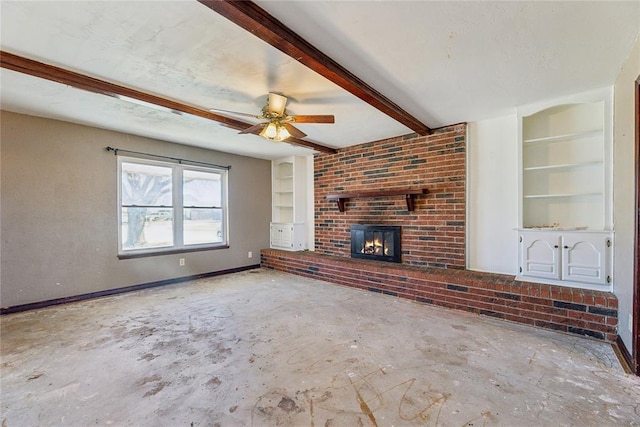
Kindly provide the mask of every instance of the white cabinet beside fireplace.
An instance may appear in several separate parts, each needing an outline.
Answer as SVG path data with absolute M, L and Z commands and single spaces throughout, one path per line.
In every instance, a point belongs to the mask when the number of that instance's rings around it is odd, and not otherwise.
M 563 230 L 552 230 L 548 231 L 534 230 L 519 230 L 519 266 L 518 279 L 575 287 L 588 288 L 604 290 L 611 289 L 612 234 L 608 232 L 591 232 Z
M 518 279 L 591 289 L 612 290 L 611 276 L 613 231 L 612 200 L 612 93 L 610 89 L 602 89 L 518 108 L 520 151 L 519 252 Z
M 292 156 L 272 161 L 272 221 L 270 225 L 270 246 L 273 248 L 289 250 L 307 250 L 307 231 L 306 222 L 308 198 L 307 179 L 307 158 L 299 156 Z
M 305 234 L 305 225 L 300 223 L 271 223 L 270 230 L 270 244 L 272 248 L 291 250 L 302 250 L 306 249 L 306 242 L 304 238 Z

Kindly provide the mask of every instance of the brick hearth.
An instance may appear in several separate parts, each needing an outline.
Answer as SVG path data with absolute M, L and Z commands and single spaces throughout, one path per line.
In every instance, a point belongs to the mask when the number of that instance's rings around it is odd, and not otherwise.
M 463 270 L 413 266 L 347 258 L 311 252 L 290 252 L 264 248 L 261 252 L 261 263 L 262 267 L 327 281 L 337 284 L 408 299 L 418 302 L 458 309 L 529 325 L 587 336 L 611 342 L 616 340 L 617 313 L 618 301 L 612 293 L 516 281 L 512 276 Z

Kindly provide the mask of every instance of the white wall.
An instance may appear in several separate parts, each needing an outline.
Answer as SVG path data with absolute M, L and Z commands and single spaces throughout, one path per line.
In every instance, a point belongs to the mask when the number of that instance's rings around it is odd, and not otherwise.
M 468 269 L 516 275 L 517 265 L 517 233 L 514 229 L 518 226 L 518 167 L 519 161 L 517 115 L 511 115 L 469 124 L 468 151 L 468 190 L 467 213 L 468 217 L 467 254 Z M 640 74 L 640 39 L 635 44 L 615 83 L 614 90 L 613 218 L 615 234 L 614 257 L 614 292 L 619 300 L 619 335 L 628 349 L 632 349 L 632 336 L 629 327 L 629 316 L 632 312 L 633 304 L 634 209 L 635 145 L 635 82 Z
M 619 320 L 618 333 L 628 350 L 632 350 L 632 336 L 629 323 L 629 316 L 632 312 L 633 302 L 634 208 L 635 196 L 634 192 L 635 134 L 635 81 L 640 74 L 640 40 L 637 40 L 614 85 L 614 209 L 613 207 L 615 236 L 614 255 L 614 291 L 619 301 Z
M 467 265 L 469 269 L 474 270 L 516 275 L 517 265 L 517 253 L 518 199 L 518 136 L 517 117 L 514 111 L 512 115 L 471 123 L 468 128 L 468 157 L 467 172 L 468 188 L 467 213 L 468 217 L 467 240 Z

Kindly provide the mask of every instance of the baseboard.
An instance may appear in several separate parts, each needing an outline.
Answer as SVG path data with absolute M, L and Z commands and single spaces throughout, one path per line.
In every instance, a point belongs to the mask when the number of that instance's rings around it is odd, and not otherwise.
M 174 284 L 197 279 L 222 275 L 260 268 L 260 264 L 253 265 L 188 276 L 152 282 L 141 284 L 118 288 L 77 295 L 73 296 L 55 299 L 32 303 L 0 308 L 0 315 L 4 315 L 32 310 L 53 306 L 64 304 L 109 296 L 146 289 L 162 286 Z
M 631 374 L 640 374 L 640 372 L 635 372 L 634 369 L 635 364 L 630 353 L 626 347 L 620 336 L 618 336 L 615 343 L 612 344 L 613 349 L 621 364 L 626 373 Z

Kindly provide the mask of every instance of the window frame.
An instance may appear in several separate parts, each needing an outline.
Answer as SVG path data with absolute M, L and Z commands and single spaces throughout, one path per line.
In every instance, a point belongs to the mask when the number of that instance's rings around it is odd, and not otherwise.
M 224 249 L 229 247 L 228 202 L 228 169 L 211 166 L 194 165 L 184 161 L 177 162 L 165 161 L 133 156 L 117 156 L 117 196 L 118 258 L 122 259 L 191 252 L 207 250 Z M 124 249 L 123 244 L 125 239 L 122 232 L 122 214 L 123 210 L 122 195 L 122 163 L 129 163 L 154 166 L 166 167 L 171 169 L 171 178 L 173 219 L 172 230 L 173 242 L 171 246 L 131 249 Z M 196 171 L 219 174 L 221 184 L 221 206 L 212 208 L 221 210 L 221 242 L 190 244 L 184 245 L 184 217 L 183 174 L 185 170 Z

